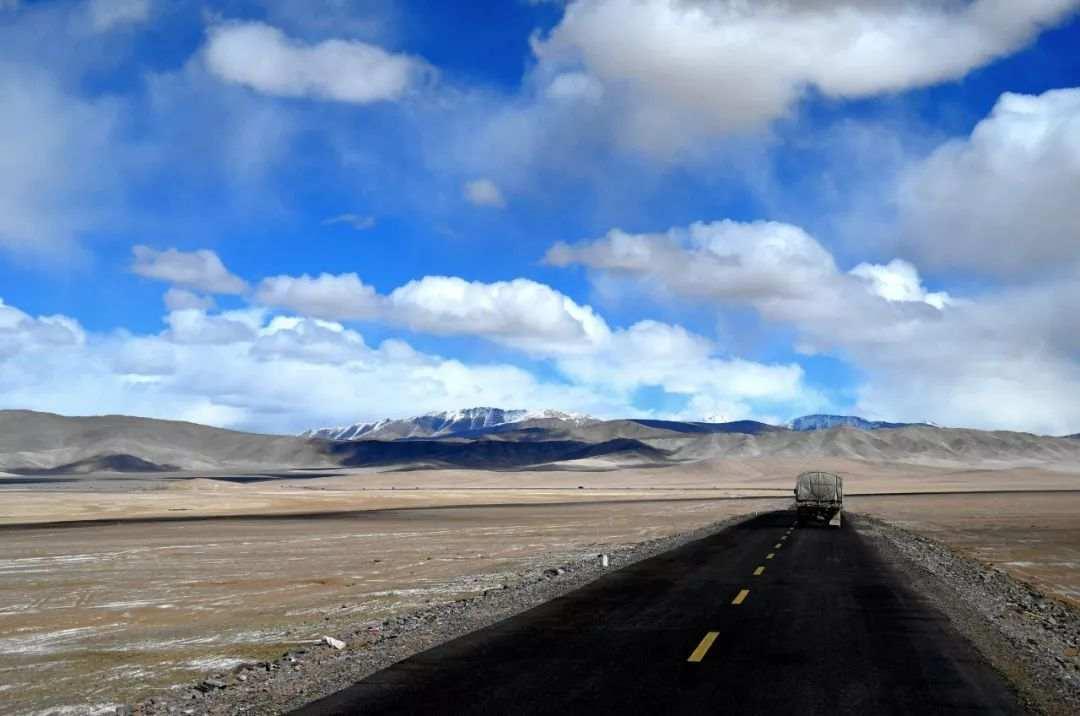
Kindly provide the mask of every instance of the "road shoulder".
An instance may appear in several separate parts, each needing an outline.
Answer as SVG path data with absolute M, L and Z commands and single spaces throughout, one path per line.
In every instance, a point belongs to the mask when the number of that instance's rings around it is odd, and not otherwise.
M 865 515 L 853 515 L 850 524 L 879 549 L 886 560 L 906 578 L 913 588 L 939 608 L 965 637 L 1016 687 L 1024 701 L 1033 711 L 1054 714 L 1080 714 L 1080 614 L 1068 606 L 1044 595 L 1001 570 L 960 555 L 939 542 Z

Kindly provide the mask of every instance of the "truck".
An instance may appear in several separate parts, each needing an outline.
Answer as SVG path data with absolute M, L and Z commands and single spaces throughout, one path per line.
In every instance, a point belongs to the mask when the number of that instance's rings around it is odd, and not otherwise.
M 843 482 L 841 477 L 833 473 L 817 471 L 808 471 L 798 475 L 794 492 L 798 524 L 802 526 L 809 525 L 827 525 L 833 527 L 842 527 L 843 493 Z

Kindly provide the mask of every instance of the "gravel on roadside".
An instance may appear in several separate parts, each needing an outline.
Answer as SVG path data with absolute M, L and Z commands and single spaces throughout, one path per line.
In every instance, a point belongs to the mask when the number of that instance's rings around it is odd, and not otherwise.
M 899 558 L 889 560 L 906 574 L 915 590 L 929 599 L 950 618 L 951 622 L 1012 682 L 1032 711 L 1050 714 L 1080 715 L 1080 613 L 1073 607 L 1039 592 L 1031 585 L 1016 579 L 1002 569 L 960 554 L 938 541 L 865 515 L 849 515 L 850 522 L 860 534 L 876 542 L 884 553 Z

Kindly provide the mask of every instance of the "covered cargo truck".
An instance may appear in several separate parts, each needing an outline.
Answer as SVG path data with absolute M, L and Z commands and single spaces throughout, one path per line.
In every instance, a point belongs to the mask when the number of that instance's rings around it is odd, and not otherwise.
M 839 476 L 831 473 L 814 471 L 799 474 L 794 492 L 799 525 L 817 524 L 841 527 L 843 500 L 843 483 Z

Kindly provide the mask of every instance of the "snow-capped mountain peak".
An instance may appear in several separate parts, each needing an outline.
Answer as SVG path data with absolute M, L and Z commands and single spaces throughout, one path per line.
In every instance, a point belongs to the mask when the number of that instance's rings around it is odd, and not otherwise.
M 790 430 L 803 431 L 825 430 L 841 426 L 854 428 L 862 430 L 873 430 L 889 428 L 897 428 L 915 425 L 927 425 L 927 423 L 905 423 L 867 420 L 857 416 L 828 415 L 816 414 L 799 417 L 793 420 L 787 426 Z
M 353 440 L 371 438 L 385 438 L 392 439 L 447 436 L 474 432 L 529 420 L 550 419 L 582 424 L 595 420 L 588 415 L 550 410 L 511 410 L 489 407 L 475 407 L 465 409 L 435 412 L 404 419 L 386 419 L 375 422 L 358 423 L 344 426 L 313 429 L 302 433 L 301 437 L 318 438 L 332 440 Z

